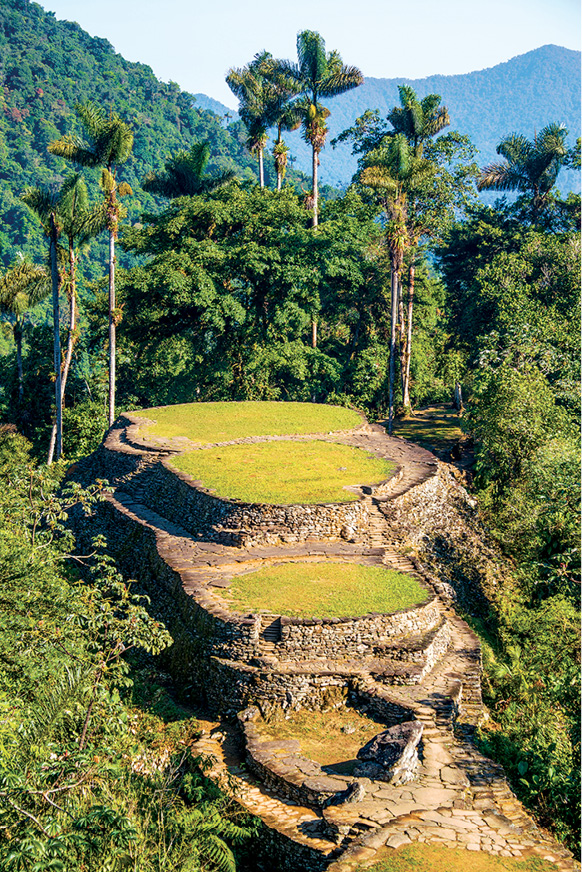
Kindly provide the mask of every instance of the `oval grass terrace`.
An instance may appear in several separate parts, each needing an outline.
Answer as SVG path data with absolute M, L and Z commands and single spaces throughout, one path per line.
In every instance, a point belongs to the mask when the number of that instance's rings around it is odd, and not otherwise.
M 359 448 L 322 441 L 299 442 L 289 441 L 278 441 L 246 445 L 231 445 L 181 453 L 172 459 L 171 466 L 193 477 L 196 483 L 220 497 L 252 504 L 287 505 L 307 505 L 356 501 L 360 496 L 359 487 L 373 487 L 387 480 L 395 470 L 395 465 Z
M 283 436 L 330 433 L 350 431 L 365 424 L 363 417 L 356 411 L 337 406 L 310 403 L 286 402 L 245 401 L 241 402 L 191 403 L 140 410 L 137 415 L 145 420 L 140 426 L 140 435 L 148 441 L 161 441 L 179 439 L 194 443 L 214 444 L 261 436 Z
M 327 561 L 323 563 L 292 562 L 268 566 L 235 576 L 224 594 L 224 600 L 227 606 L 238 612 L 254 612 L 267 611 L 274 614 L 300 618 L 354 618 L 375 614 L 390 614 L 415 607 L 426 601 L 429 593 L 414 576 L 388 569 L 387 566 Z

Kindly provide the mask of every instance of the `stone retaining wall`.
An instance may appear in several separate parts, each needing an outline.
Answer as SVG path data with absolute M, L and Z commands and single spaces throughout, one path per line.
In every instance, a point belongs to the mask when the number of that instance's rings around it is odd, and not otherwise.
M 98 506 L 92 518 L 75 518 L 78 541 L 88 548 L 92 537 L 100 533 L 106 536 L 109 550 L 126 577 L 138 579 L 141 589 L 150 596 L 152 613 L 166 624 L 175 641 L 162 658 L 179 682 L 215 712 L 232 713 L 252 703 L 260 703 L 265 712 L 275 705 L 293 708 L 322 708 L 342 700 L 353 672 L 334 669 L 334 660 L 371 650 L 374 644 L 392 635 L 424 630 L 438 621 L 438 611 L 433 597 L 422 606 L 391 615 L 372 615 L 359 618 L 314 620 L 281 618 L 283 642 L 274 646 L 278 655 L 298 661 L 297 669 L 258 668 L 248 664 L 260 655 L 259 635 L 261 618 L 257 615 L 245 616 L 225 611 L 205 588 L 184 590 L 182 576 L 160 556 L 160 532 L 138 521 L 118 502 L 111 498 Z M 307 661 L 317 657 L 327 660 L 321 668 L 311 668 Z
M 275 790 L 277 794 L 300 804 L 320 808 L 324 807 L 329 801 L 350 786 L 359 782 L 363 787 L 367 780 L 360 781 L 357 777 L 329 774 L 317 763 L 300 754 L 300 743 L 295 740 L 264 740 L 260 731 L 261 711 L 255 706 L 250 706 L 238 713 L 237 718 L 243 734 L 247 764 L 250 770 L 255 773 L 266 786 Z M 413 719 L 413 712 L 382 696 L 375 698 L 376 706 L 371 706 L 371 695 L 352 691 L 351 697 L 362 703 L 368 711 L 373 710 L 387 726 Z M 379 724 L 378 733 L 384 729 Z
M 275 654 L 282 658 L 291 658 L 298 661 L 330 656 L 331 651 L 337 657 L 371 653 L 375 647 L 388 638 L 421 633 L 433 627 L 439 619 L 439 612 L 435 595 L 431 594 L 427 602 L 421 605 L 401 610 L 392 614 L 373 614 L 350 618 L 312 619 L 281 617 L 281 641 L 275 644 Z
M 219 498 L 198 484 L 192 476 L 172 468 L 170 459 L 162 459 L 144 475 L 128 485 L 129 492 L 139 489 L 141 500 L 164 517 L 179 524 L 197 538 L 213 541 L 227 541 L 231 544 L 246 546 L 336 539 L 363 543 L 367 535 L 369 505 L 362 499 L 354 502 L 311 505 L 283 505 L 251 504 Z

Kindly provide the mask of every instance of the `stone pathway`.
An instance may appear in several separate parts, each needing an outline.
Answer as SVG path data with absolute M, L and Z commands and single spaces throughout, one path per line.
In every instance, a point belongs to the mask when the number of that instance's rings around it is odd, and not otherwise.
M 275 795 L 246 771 L 236 744 L 236 727 L 200 719 L 204 734 L 194 745 L 194 750 L 213 759 L 209 774 L 250 811 L 260 816 L 265 824 L 313 856 L 313 867 L 342 872 L 372 865 L 378 848 L 396 849 L 415 840 L 512 857 L 538 856 L 553 861 L 561 872 L 580 869 L 570 853 L 540 832 L 510 790 L 501 767 L 481 755 L 472 741 L 476 726 L 484 714 L 480 686 L 481 657 L 479 640 L 450 607 L 439 601 L 440 618 L 449 624 L 450 649 L 417 684 L 393 687 L 379 681 L 368 660 L 336 662 L 333 667 L 356 683 L 360 699 L 383 698 L 409 710 L 424 724 L 420 767 L 415 781 L 400 786 L 359 778 L 366 792 L 362 801 L 329 806 L 322 811 L 296 805 Z M 328 541 L 245 547 L 198 540 L 142 503 L 137 488 L 127 494 L 123 484 L 135 475 L 120 462 L 115 493 L 106 497 L 111 507 L 128 521 L 153 533 L 158 554 L 178 575 L 183 589 L 211 612 L 225 604 L 219 593 L 237 573 L 269 562 L 312 561 L 381 562 L 400 571 L 416 573 L 415 564 L 390 544 L 389 528 L 378 506 L 427 481 L 438 469 L 434 455 L 401 439 L 389 438 L 381 427 L 367 424 L 353 432 L 300 437 L 259 437 L 217 444 L 254 443 L 271 439 L 286 440 L 328 439 L 362 448 L 398 463 L 397 473 L 376 493 L 363 493 L 369 507 L 369 534 L 367 543 Z M 137 425 L 111 430 L 104 445 L 109 457 L 132 458 L 140 475 L 167 453 L 208 447 L 168 441 L 162 446 L 137 438 Z M 276 663 L 280 674 L 298 665 L 276 661 L 274 644 L 265 638 L 261 652 Z M 315 671 L 322 664 L 301 662 L 301 669 Z

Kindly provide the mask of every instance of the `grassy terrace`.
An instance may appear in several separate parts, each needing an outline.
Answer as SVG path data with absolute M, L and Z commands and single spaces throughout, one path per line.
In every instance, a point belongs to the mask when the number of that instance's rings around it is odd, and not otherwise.
M 395 435 L 414 442 L 429 450 L 441 451 L 450 448 L 463 437 L 463 432 L 460 427 L 460 417 L 458 412 L 451 407 L 441 404 L 417 411 L 410 417 L 394 421 L 393 431 Z
M 374 612 L 387 614 L 424 602 L 429 594 L 414 577 L 379 566 L 368 566 L 352 563 L 291 563 L 269 566 L 256 571 L 235 577 L 231 586 L 225 593 L 226 602 L 236 611 L 249 612 L 265 611 L 291 617 L 318 618 L 359 616 Z
M 464 848 L 454 849 L 432 845 L 415 843 L 396 850 L 382 849 L 379 853 L 380 861 L 371 867 L 366 867 L 366 872 L 419 872 L 490 872 L 557 872 L 557 866 L 540 858 L 531 858 L 520 860 L 508 857 L 497 857 L 484 852 L 467 852 Z M 363 872 L 364 867 L 357 867 L 356 872 Z
M 278 442 L 236 445 L 187 452 L 172 459 L 173 466 L 201 481 L 205 487 L 212 489 L 221 497 L 241 500 L 245 502 L 276 504 L 343 502 L 357 499 L 357 495 L 345 490 L 345 486 L 375 484 L 389 477 L 394 468 L 393 464 L 376 457 L 361 449 L 322 441 L 304 442 Z
M 141 435 L 165 438 L 185 437 L 194 442 L 213 443 L 254 436 L 277 435 L 292 435 L 327 432 L 351 429 L 360 425 L 363 421 L 357 412 L 341 407 L 309 403 L 283 402 L 216 402 L 212 403 L 193 403 L 140 410 L 139 414 L 156 421 L 155 425 L 141 428 Z
M 359 749 L 376 735 L 386 729 L 386 725 L 363 715 L 354 708 L 343 707 L 327 712 L 303 710 L 292 712 L 288 718 L 280 719 L 270 723 L 261 722 L 257 725 L 263 739 L 293 739 L 299 741 L 302 755 L 315 761 L 332 773 L 351 775 L 356 761 L 356 756 Z

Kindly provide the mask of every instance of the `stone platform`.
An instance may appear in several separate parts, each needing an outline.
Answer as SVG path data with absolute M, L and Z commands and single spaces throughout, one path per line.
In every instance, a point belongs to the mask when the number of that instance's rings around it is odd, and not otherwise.
M 455 612 L 439 580 L 427 575 L 413 555 L 402 552 L 397 531 L 400 508 L 437 492 L 441 471 L 435 456 L 417 446 L 387 436 L 382 427 L 364 424 L 350 432 L 292 437 L 255 437 L 226 444 L 281 440 L 325 439 L 363 448 L 398 465 L 393 477 L 376 488 L 360 488 L 357 502 L 306 507 L 251 506 L 217 498 L 189 476 L 173 472 L 170 458 L 181 451 L 205 448 L 181 441 L 152 442 L 139 437 L 139 416 L 127 416 L 117 421 L 98 451 L 75 471 L 82 482 L 106 478 L 114 488 L 93 518 L 77 523 L 81 541 L 102 532 L 126 577 L 136 578 L 150 598 L 152 611 L 166 623 L 175 641 L 164 659 L 177 680 L 216 721 L 200 719 L 206 732 L 193 749 L 212 758 L 211 776 L 265 823 L 282 870 L 307 869 L 341 872 L 372 864 L 379 847 L 394 849 L 415 839 L 507 856 L 551 858 L 561 872 L 579 868 L 569 853 L 539 830 L 509 788 L 501 767 L 482 756 L 472 741 L 477 724 L 485 716 L 480 689 L 481 653 L 478 638 Z M 276 709 L 321 708 L 342 704 L 349 693 L 387 726 L 413 720 L 423 724 L 419 767 L 414 781 L 399 785 L 358 777 L 358 802 L 326 803 L 355 780 L 335 778 L 322 782 L 316 763 L 306 761 L 279 773 L 267 755 L 249 771 L 248 734 L 246 750 L 235 716 L 251 704 L 267 716 Z M 390 615 L 367 615 L 343 619 L 303 620 L 265 613 L 237 614 L 226 607 L 221 591 L 242 571 L 291 560 L 378 563 L 416 576 L 431 592 L 425 604 Z

